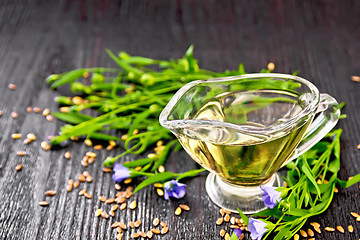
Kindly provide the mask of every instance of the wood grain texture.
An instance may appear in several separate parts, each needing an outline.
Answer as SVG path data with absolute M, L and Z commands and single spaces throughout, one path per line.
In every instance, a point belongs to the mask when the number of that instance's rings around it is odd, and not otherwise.
M 105 66 L 114 66 L 104 51 L 105 47 L 115 51 L 125 50 L 131 54 L 163 59 L 180 57 L 190 44 L 194 44 L 196 57 L 202 67 L 220 71 L 237 68 L 239 62 L 243 62 L 248 73 L 258 71 L 270 61 L 275 63 L 277 72 L 291 73 L 298 70 L 301 76 L 312 81 L 319 89 L 348 104 L 343 112 L 349 116 L 337 126 L 343 128 L 340 178 L 345 179 L 360 172 L 360 151 L 355 148 L 360 142 L 360 84 L 350 81 L 351 75 L 360 75 L 360 2 L 347 0 L 339 2 L 334 0 L 294 1 L 271 0 L 267 1 L 228 1 L 202 0 L 198 1 L 134 0 L 107 1 L 103 0 L 55 1 L 36 1 L 2 0 L 0 6 L 0 108 L 4 113 L 0 120 L 1 135 L 0 142 L 0 239 L 115 239 L 115 231 L 109 227 L 115 220 L 105 220 L 94 217 L 94 211 L 100 207 L 109 210 L 110 206 L 106 206 L 98 201 L 97 196 L 102 195 L 109 197 L 116 195 L 111 175 L 101 172 L 102 161 L 109 153 L 104 150 L 98 151 L 97 161 L 87 169 L 95 179 L 92 183 L 81 184 L 80 188 L 69 193 L 65 190 L 67 181 L 83 171 L 80 161 L 85 152 L 91 149 L 81 144 L 71 144 L 67 149 L 46 152 L 40 149 L 40 142 L 56 132 L 62 123 L 58 121 L 48 123 L 41 114 L 26 113 L 26 106 L 48 107 L 55 111 L 58 105 L 52 100 L 56 95 L 67 93 L 64 87 L 53 93 L 44 81 L 47 74 L 61 72 L 80 67 Z M 146 188 L 131 198 L 140 204 L 135 211 L 126 210 L 117 212 L 114 219 L 122 221 L 142 219 L 141 231 L 149 229 L 153 218 L 158 217 L 166 222 L 170 229 L 168 234 L 154 239 L 220 239 L 215 221 L 219 216 L 218 209 L 208 198 L 204 188 L 205 174 L 188 182 L 186 198 L 176 201 L 167 201 L 159 198 L 153 188 Z M 324 232 L 316 235 L 316 239 L 334 239 L 343 240 L 360 238 L 360 224 L 349 215 L 351 211 L 360 212 L 360 191 L 358 185 L 346 189 L 340 189 L 329 209 L 315 220 L 323 226 L 354 225 L 354 233 Z M 180 172 L 198 167 L 183 150 L 178 154 L 172 154 L 166 166 L 168 170 Z M 38 140 L 28 145 L 23 145 L 23 140 L 13 140 L 10 135 L 16 131 L 25 135 L 31 132 L 37 134 Z M 187 203 L 193 210 L 178 217 L 173 214 L 178 203 Z M 88 199 L 78 195 L 78 190 L 85 188 L 94 198 Z M 55 197 L 44 197 L 44 191 L 52 189 L 58 191 Z M 50 202 L 49 207 L 41 207 L 37 204 L 44 199 Z M 16 156 L 17 150 L 25 150 L 29 155 L 22 157 Z M 64 159 L 63 154 L 68 150 L 73 154 L 70 160 Z M 9 82 L 17 85 L 17 91 L 8 90 Z M 9 116 L 12 111 L 18 112 L 19 118 L 15 120 Z M 15 172 L 15 165 L 23 163 L 23 170 Z M 123 239 L 130 239 L 131 231 L 126 231 Z M 111 155 L 119 154 L 122 149 L 116 149 Z M 134 157 L 125 157 L 122 161 L 128 160 Z

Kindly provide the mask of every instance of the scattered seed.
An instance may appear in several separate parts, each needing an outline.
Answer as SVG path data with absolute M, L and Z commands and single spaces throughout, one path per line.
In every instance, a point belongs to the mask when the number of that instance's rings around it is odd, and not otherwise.
M 44 151 L 47 151 L 51 149 L 51 145 L 49 145 L 46 141 L 42 141 L 44 142 L 41 142 L 41 146 Z
M 114 217 L 115 214 L 113 210 L 110 210 L 109 213 L 110 216 Z
M 85 192 L 87 193 L 84 193 L 84 196 L 89 199 L 93 198 L 92 197 L 89 193 Z
M 21 164 L 19 164 L 15 167 L 16 171 L 20 171 L 22 169 L 23 165 Z
M 351 212 L 351 215 L 356 218 L 360 216 L 359 214 L 355 212 Z
M 348 230 L 351 234 L 354 230 L 354 229 L 352 225 L 350 225 L 348 226 Z
M 331 227 L 325 227 L 325 231 L 327 231 L 331 232 L 335 231 L 335 229 Z
M 321 233 L 320 227 L 318 226 L 313 226 L 314 230 L 319 233 Z
M 168 227 L 164 227 L 161 231 L 161 234 L 166 234 L 168 231 Z
M 137 238 L 141 235 L 139 233 L 135 233 L 130 236 L 133 238 Z
M 18 117 L 18 113 L 14 112 L 12 112 L 11 115 L 13 119 L 17 119 Z
M 221 208 L 220 210 L 219 210 L 221 215 L 224 216 L 225 214 L 225 210 Z
M 188 211 L 190 210 L 190 207 L 188 205 L 184 204 L 180 204 L 179 207 L 181 207 L 183 210 Z
M 122 135 L 121 138 L 124 142 L 128 137 L 128 135 L 126 134 L 124 135 Z
M 113 205 L 112 205 L 111 209 L 112 211 L 116 211 L 118 209 L 119 205 L 115 204 Z
M 79 174 L 78 177 L 78 181 L 81 182 L 85 182 L 86 181 L 86 177 L 82 174 Z
M 15 133 L 10 136 L 14 139 L 19 139 L 23 136 L 19 133 Z
M 125 223 L 121 222 L 120 221 L 119 226 L 120 228 L 125 230 L 127 228 Z
M 87 178 L 86 176 L 86 182 L 91 183 L 93 179 L 92 176 L 88 176 Z
M 110 145 L 109 144 L 106 148 L 107 151 L 113 150 L 114 147 Z
M 228 214 L 226 214 L 224 218 L 225 223 L 226 222 L 229 222 L 230 218 L 230 215 Z
M 121 191 L 121 185 L 117 184 L 115 184 L 115 189 L 119 191 L 120 189 Z
M 141 224 L 141 220 L 138 220 L 134 222 L 134 225 L 137 229 Z
M 84 142 L 84 144 L 88 146 L 92 146 L 93 144 L 91 140 L 89 139 L 85 139 Z
M 219 233 L 221 237 L 225 237 L 224 236 L 226 232 L 224 229 L 221 229 Z
M 33 141 L 28 138 L 26 138 L 23 143 L 26 144 L 28 144 L 32 142 Z
M 153 236 L 153 232 L 149 230 L 146 235 L 147 235 L 147 236 L 150 240 Z
M 44 193 L 46 196 L 52 196 L 56 195 L 56 191 L 54 190 L 49 190 Z
M 127 203 L 122 203 L 120 206 L 120 210 L 124 210 L 127 206 Z
M 101 202 L 105 202 L 106 200 L 106 198 L 102 196 L 99 196 L 98 198 Z
M 116 142 L 113 140 L 109 140 L 109 145 L 110 145 L 114 147 L 116 146 Z
M 152 232 L 156 234 L 160 234 L 162 232 L 158 229 L 153 229 L 155 228 L 151 229 Z
M 47 121 L 52 122 L 54 121 L 54 117 L 51 115 L 47 115 L 46 117 Z
M 134 171 L 135 170 L 136 171 L 139 171 L 143 168 L 141 166 L 135 167 Z
M 50 114 L 50 109 L 49 108 L 45 108 L 42 113 L 42 115 L 46 117 L 47 116 Z
M 336 228 L 339 232 L 344 233 L 345 232 L 343 227 L 341 226 L 337 226 Z
M 360 82 L 360 76 L 351 76 L 351 80 L 355 82 Z
M 307 233 L 303 230 L 300 230 L 300 235 L 305 238 L 307 237 Z
M 111 173 L 112 172 L 112 168 L 108 168 L 104 167 L 103 170 L 103 172 L 107 173 Z
M 27 112 L 30 113 L 33 111 L 33 108 L 30 106 L 29 105 L 26 109 Z
M 223 223 L 224 219 L 222 216 L 221 218 L 217 219 L 216 223 L 217 225 L 221 225 Z
M 231 238 L 229 233 L 226 233 L 225 236 L 225 240 L 230 240 L 230 238 Z
M 130 221 L 129 223 L 129 227 L 132 228 L 136 227 L 135 226 L 133 222 L 134 221 Z
M 0 110 L 0 118 L 3 114 L 3 111 Z
M 339 190 L 335 187 L 334 190 L 335 193 L 338 193 Z
M 234 225 L 236 222 L 235 217 L 231 217 L 230 219 L 230 223 Z
M 234 228 L 232 229 L 237 228 L 241 228 L 237 225 L 230 225 L 230 228 Z
M 72 184 L 68 184 L 66 188 L 67 192 L 68 192 L 72 191 L 73 187 L 73 185 Z
M 180 207 L 178 207 L 175 211 L 175 215 L 180 215 L 182 211 Z
M 27 133 L 27 138 L 33 141 L 35 141 L 37 138 L 35 134 L 31 133 L 29 133 L 28 135 Z
M 359 223 L 360 219 L 360 216 L 356 218 L 356 222 L 357 220 Z
M 231 211 L 224 209 L 224 211 L 225 213 L 230 215 L 231 213 Z
M 314 236 L 314 232 L 309 228 L 307 231 L 308 236 L 313 237 Z
M 67 152 L 65 152 L 64 156 L 66 159 L 70 159 L 71 158 L 71 154 L 68 150 Z
M 147 236 L 145 232 L 141 231 L 139 232 L 141 236 L 141 237 L 146 238 Z
M 97 209 L 95 213 L 96 218 L 97 217 L 101 215 L 102 211 L 102 209 Z M 111 227 L 113 227 L 112 225 Z
M 128 184 L 132 182 L 132 178 L 127 178 L 129 179 L 125 179 L 124 182 L 126 184 Z
M 273 71 L 275 68 L 275 64 L 273 62 L 269 62 L 267 66 L 267 68 L 269 71 Z
M 109 199 L 108 198 L 105 202 L 105 203 L 110 204 L 114 203 L 115 201 L 115 199 L 113 198 Z
M 47 206 L 50 204 L 46 201 L 40 201 L 39 204 L 41 206 Z
M 119 227 L 120 222 L 114 222 L 111 226 L 111 228 L 115 228 Z M 100 208 L 100 210 L 101 210 L 101 209 Z
M 156 227 L 159 223 L 160 222 L 159 218 L 155 218 L 152 223 L 154 224 L 152 225 Z
M 25 156 L 26 154 L 26 152 L 24 151 L 17 151 L 16 155 L 17 153 L 17 156 Z
M 96 145 L 92 148 L 94 148 L 94 150 L 100 150 L 104 147 L 101 145 Z
M 76 181 L 74 183 L 74 188 L 78 188 L 79 187 L 79 183 L 80 182 Z
M 298 234 L 295 234 L 294 236 L 294 240 L 299 240 L 300 238 Z
M 137 202 L 136 201 L 132 201 L 129 205 L 129 208 L 133 210 L 134 209 L 137 207 Z
M 156 189 L 158 195 L 160 196 L 164 196 L 164 192 L 161 188 L 157 188 L 159 189 Z
M 161 183 L 155 183 L 154 186 L 156 188 L 163 188 L 163 184 Z
M 87 190 L 83 189 L 79 191 L 79 196 L 81 196 L 85 194 L 87 192 L 85 191 Z
M 101 215 L 101 217 L 106 219 L 110 217 L 109 216 L 105 211 L 102 211 L 100 215 Z
M 158 169 L 159 172 L 161 173 L 165 172 L 165 167 L 162 165 L 160 165 Z
M 38 107 L 34 107 L 33 109 L 35 113 L 39 113 L 43 110 L 42 109 Z
M 11 90 L 16 90 L 16 87 L 18 87 L 14 84 L 10 83 L 9 85 L 8 83 L 8 88 Z

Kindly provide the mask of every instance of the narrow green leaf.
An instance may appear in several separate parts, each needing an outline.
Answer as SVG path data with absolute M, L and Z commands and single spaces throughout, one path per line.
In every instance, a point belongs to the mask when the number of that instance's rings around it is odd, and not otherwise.
M 238 207 L 237 209 L 241 218 L 244 222 L 247 227 L 248 225 L 249 219 Z
M 305 163 L 305 164 L 301 165 L 301 169 L 312 184 L 313 184 L 317 191 L 318 196 L 320 196 L 321 192 L 315 179 L 311 172 L 311 169 L 310 171 L 309 167 L 306 163 L 306 159 L 305 161 L 304 159 L 303 163 Z
M 155 183 L 158 182 L 166 181 L 174 178 L 175 176 L 175 174 L 171 172 L 163 172 L 165 173 L 160 173 L 148 178 L 140 183 L 135 189 L 133 193 L 134 194 L 138 191 L 147 186 Z
M 58 87 L 67 83 L 73 82 L 74 81 L 82 77 L 85 71 L 85 69 L 78 69 L 71 71 L 64 74 L 60 76 L 60 77 L 58 80 L 54 81 L 52 85 L 51 84 L 51 89 L 54 89 Z
M 93 117 L 75 112 L 64 113 L 60 112 L 52 112 L 51 114 L 56 118 L 60 120 L 64 121 L 68 123 L 75 124 L 79 124 L 88 120 L 93 119 Z
M 154 159 L 152 158 L 143 158 L 145 159 L 140 159 L 128 162 L 122 164 L 123 166 L 128 168 L 132 168 L 140 166 L 143 166 L 150 163 L 154 161 Z
M 358 174 L 354 176 L 350 179 L 351 180 L 345 181 L 339 179 L 337 180 L 338 184 L 342 187 L 347 188 L 359 182 L 360 180 L 360 174 Z
M 193 177 L 197 176 L 200 173 L 204 171 L 205 171 L 207 170 L 203 168 L 201 169 L 196 169 L 190 170 L 181 174 L 178 175 L 177 180 L 179 181 L 184 178 Z

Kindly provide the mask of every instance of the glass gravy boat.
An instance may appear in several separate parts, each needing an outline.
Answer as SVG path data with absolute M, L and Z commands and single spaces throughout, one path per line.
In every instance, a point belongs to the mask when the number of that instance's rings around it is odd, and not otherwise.
M 172 131 L 189 155 L 198 163 L 210 172 L 206 181 L 206 189 L 209 196 L 217 205 L 230 211 L 237 212 L 237 208 L 248 214 L 257 212 L 265 208 L 261 195 L 260 185 L 277 187 L 282 186 L 282 181 L 276 172 L 283 166 L 309 149 L 324 137 L 336 124 L 340 115 L 339 106 L 335 99 L 326 94 L 320 94 L 317 88 L 310 82 L 297 76 L 283 74 L 266 73 L 262 74 L 249 74 L 238 76 L 196 81 L 186 84 L 176 93 L 162 112 L 160 116 L 160 124 Z

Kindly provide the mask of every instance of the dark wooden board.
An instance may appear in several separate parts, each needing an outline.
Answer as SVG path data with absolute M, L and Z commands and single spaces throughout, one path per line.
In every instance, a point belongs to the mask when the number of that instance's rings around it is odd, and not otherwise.
M 244 62 L 247 72 L 255 72 L 265 67 L 270 60 L 276 64 L 276 72 L 291 73 L 298 70 L 302 76 L 310 80 L 323 92 L 329 93 L 340 101 L 345 101 L 347 105 L 343 112 L 349 117 L 337 125 L 343 129 L 340 178 L 345 179 L 360 172 L 360 151 L 355 148 L 360 142 L 360 84 L 350 81 L 351 75 L 360 75 L 360 1 L 317 0 L 311 1 L 216 1 L 212 0 L 188 1 L 145 0 L 109 1 L 104 0 L 84 1 L 34 1 L 2 0 L 0 5 L 0 109 L 4 112 L 0 120 L 1 135 L 0 142 L 0 239 L 115 239 L 115 231 L 109 227 L 114 220 L 105 220 L 94 217 L 96 208 L 103 207 L 97 199 L 97 195 L 113 196 L 115 192 L 111 175 L 102 172 L 102 160 L 109 154 L 105 150 L 99 151 L 97 161 L 86 169 L 94 176 L 94 182 L 80 185 L 94 196 L 91 200 L 77 195 L 78 190 L 67 193 L 65 189 L 68 180 L 84 170 L 80 163 L 82 155 L 90 149 L 82 144 L 72 144 L 67 149 L 46 152 L 40 149 L 40 142 L 56 132 L 62 123 L 58 121 L 48 122 L 39 114 L 26 114 L 26 106 L 48 107 L 56 111 L 57 105 L 52 98 L 67 91 L 61 87 L 56 93 L 50 90 L 44 79 L 50 73 L 67 71 L 78 67 L 115 66 L 105 54 L 106 47 L 116 52 L 123 49 L 133 55 L 141 55 L 161 59 L 181 57 L 190 44 L 194 44 L 196 57 L 202 67 L 220 71 L 237 68 L 239 62 Z M 147 188 L 132 197 L 140 204 L 135 211 L 116 212 L 115 219 L 123 221 L 142 219 L 141 231 L 149 229 L 153 218 L 158 217 L 166 222 L 170 229 L 168 234 L 154 239 L 220 239 L 215 221 L 219 217 L 218 208 L 208 198 L 204 188 L 205 174 L 188 182 L 186 198 L 176 201 L 167 201 L 158 197 L 153 188 Z M 357 185 L 347 189 L 340 189 L 329 209 L 316 219 L 322 226 L 353 225 L 355 229 L 353 233 L 325 232 L 316 235 L 316 239 L 360 239 L 360 224 L 349 215 L 351 211 L 360 212 L 359 189 Z M 172 154 L 166 166 L 170 170 L 180 172 L 198 167 L 183 150 L 178 154 Z M 32 132 L 38 136 L 38 140 L 26 146 L 19 140 L 11 140 L 11 134 L 17 132 L 25 134 Z M 178 203 L 187 203 L 193 210 L 178 217 L 173 214 Z M 58 194 L 53 197 L 44 197 L 44 191 L 54 188 Z M 28 156 L 23 157 L 15 156 L 17 150 L 27 150 Z M 51 204 L 44 208 L 37 204 L 45 198 Z M 10 91 L 7 86 L 10 82 L 17 85 L 17 91 Z M 72 152 L 71 160 L 64 159 L 63 154 L 67 150 Z M 15 166 L 21 162 L 24 166 L 21 172 L 15 172 Z M 19 118 L 15 120 L 9 116 L 12 111 L 18 112 Z M 120 148 L 110 155 L 121 153 Z M 123 238 L 129 239 L 129 230 Z

